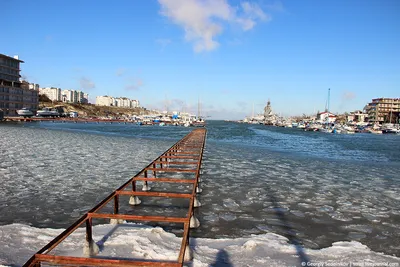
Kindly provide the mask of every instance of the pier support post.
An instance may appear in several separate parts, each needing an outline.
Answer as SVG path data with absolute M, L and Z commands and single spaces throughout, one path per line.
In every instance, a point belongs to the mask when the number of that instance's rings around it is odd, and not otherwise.
M 142 191 L 150 191 L 151 187 L 148 185 L 147 181 L 145 181 L 142 188 Z
M 99 252 L 99 248 L 97 244 L 94 241 L 92 237 L 92 219 L 90 218 L 86 220 L 86 238 L 85 243 L 83 249 L 83 254 L 86 256 L 93 256 L 98 254 Z
M 119 214 L 119 197 L 120 196 L 116 195 L 114 197 L 114 214 Z M 119 224 L 126 223 L 126 221 L 122 219 L 110 219 L 110 224 L 115 225 Z
M 151 187 L 149 186 L 147 181 L 144 181 L 142 189 L 142 191 L 150 191 Z M 144 173 L 144 177 L 146 178 L 148 177 L 147 172 L 146 170 Z
M 138 205 L 142 202 L 141 201 L 137 196 L 132 195 L 129 200 L 129 204 L 132 205 Z M 135 192 L 136 190 L 136 181 L 132 181 L 132 191 Z
M 200 201 L 198 200 L 196 196 L 194 196 L 194 201 L 193 199 L 194 202 L 193 207 L 200 207 L 201 205 Z
M 193 260 L 193 254 L 194 254 L 192 249 L 190 247 L 188 242 L 186 245 L 184 256 L 184 262 L 189 262 Z
M 141 201 L 137 196 L 131 196 L 129 200 L 129 204 L 132 205 L 138 205 L 142 202 Z
M 198 228 L 200 226 L 200 222 L 199 221 L 194 215 L 193 213 L 190 219 L 190 228 Z

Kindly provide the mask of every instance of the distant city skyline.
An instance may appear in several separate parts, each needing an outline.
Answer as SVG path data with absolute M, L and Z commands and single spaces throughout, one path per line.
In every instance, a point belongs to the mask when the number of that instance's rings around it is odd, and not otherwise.
M 241 119 L 252 114 L 253 103 L 255 113 L 262 113 L 265 105 L 270 99 L 273 111 L 284 116 L 293 115 L 312 114 L 325 109 L 328 91 L 330 87 L 330 111 L 336 113 L 348 112 L 361 109 L 375 97 L 400 98 L 400 53 L 398 47 L 400 40 L 400 0 L 364 1 L 290 1 L 268 0 L 247 1 L 231 0 L 192 0 L 84 1 L 19 0 L 2 2 L 2 21 L 4 41 L 0 47 L 0 53 L 18 57 L 26 63 L 21 64 L 21 73 L 24 78 L 43 87 L 73 88 L 87 92 L 91 103 L 95 103 L 96 96 L 117 96 L 140 100 L 141 106 L 151 109 L 185 111 L 196 113 L 199 99 L 203 114 L 213 119 Z

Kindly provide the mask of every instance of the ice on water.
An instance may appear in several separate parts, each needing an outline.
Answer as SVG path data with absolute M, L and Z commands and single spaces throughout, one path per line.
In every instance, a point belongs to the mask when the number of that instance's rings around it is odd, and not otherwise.
M 230 266 L 299 266 L 300 260 L 293 245 L 291 245 L 285 237 L 271 233 L 266 233 L 244 238 L 211 239 L 203 238 L 190 238 L 190 245 L 194 253 L 194 259 L 191 266 L 216 266 L 226 264 Z M 133 224 L 122 224 L 120 225 L 98 225 L 94 227 L 93 232 L 94 239 L 100 248 L 99 256 L 109 256 L 125 258 L 148 260 L 176 260 L 182 239 L 157 227 L 151 227 Z M 13 224 L 0 227 L 0 264 L 7 266 L 20 266 L 34 253 L 62 231 L 62 229 L 37 228 L 20 224 Z M 332 246 L 320 250 L 306 249 L 305 251 L 311 262 L 342 262 L 346 263 L 367 261 L 372 262 L 383 262 L 400 263 L 400 259 L 371 251 L 368 247 L 358 242 L 336 242 Z M 84 228 L 78 228 L 75 234 L 61 243 L 57 253 L 61 255 L 82 256 L 83 245 L 85 238 Z
M 306 250 L 314 259 L 329 259 L 342 258 L 384 260 L 386 256 L 370 251 L 365 245 L 374 250 L 392 254 L 397 253 L 399 245 L 400 190 L 398 168 L 385 163 L 385 157 L 376 151 L 370 152 L 338 149 L 339 144 L 325 137 L 308 139 L 304 136 L 292 136 L 260 130 L 252 131 L 255 136 L 247 147 L 240 144 L 240 137 L 228 138 L 224 136 L 217 139 L 211 129 L 204 159 L 203 191 L 199 196 L 202 206 L 197 213 L 202 226 L 193 233 L 207 238 L 194 238 L 195 266 L 207 266 L 218 260 L 218 256 L 227 258 L 236 266 L 278 266 L 282 263 L 288 264 L 296 258 L 293 246 L 283 236 L 285 223 L 278 215 L 283 214 L 304 245 L 310 248 L 325 248 L 318 250 Z M 93 134 L 83 132 L 14 127 L 5 127 L 1 130 L 0 161 L 0 211 L 2 215 L 0 222 L 0 264 L 19 264 L 61 230 L 35 228 L 40 227 L 65 228 L 169 147 L 183 134 L 174 139 L 162 139 L 162 130 L 146 137 L 150 130 L 137 130 L 133 139 L 127 132 L 124 136 Z M 151 238 L 152 234 L 143 228 L 138 230 L 148 234 L 147 239 L 130 244 L 129 253 L 136 256 L 145 254 L 140 249 L 133 251 L 149 240 L 161 246 L 145 256 L 150 257 L 165 250 L 164 257 L 172 257 L 167 250 Z M 275 151 L 260 145 L 260 141 L 268 142 L 287 151 L 304 149 L 300 156 L 293 156 L 285 152 Z M 121 234 L 107 241 L 111 252 L 123 241 L 124 229 Z M 335 151 L 331 162 L 328 153 L 316 151 L 321 144 Z M 99 239 L 103 230 L 107 231 L 109 226 L 98 226 Z M 162 233 L 172 244 L 177 237 Z M 365 158 L 373 158 L 382 164 L 370 164 Z M 303 156 L 314 153 L 319 153 L 320 157 Z M 356 157 L 357 161 L 347 161 L 352 155 Z M 35 249 L 22 244 L 36 244 Z M 298 140 L 297 146 L 288 141 Z M 353 240 L 361 242 L 340 242 Z

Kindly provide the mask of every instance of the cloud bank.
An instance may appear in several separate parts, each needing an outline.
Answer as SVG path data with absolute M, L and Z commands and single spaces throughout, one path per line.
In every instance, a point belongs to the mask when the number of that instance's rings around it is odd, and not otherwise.
M 233 7 L 225 0 L 158 0 L 161 6 L 161 15 L 167 17 L 174 23 L 182 27 L 185 32 L 185 40 L 193 43 L 193 48 L 195 52 L 210 51 L 216 49 L 219 45 L 215 38 L 223 32 L 223 23 L 230 23 L 239 25 L 243 31 L 251 30 L 260 21 L 267 21 L 271 19 L 256 3 L 242 2 L 239 7 Z

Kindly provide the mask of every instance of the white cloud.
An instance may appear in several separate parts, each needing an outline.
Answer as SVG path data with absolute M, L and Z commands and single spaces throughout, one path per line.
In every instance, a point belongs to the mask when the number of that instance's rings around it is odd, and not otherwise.
M 270 17 L 263 12 L 263 11 L 256 3 L 242 2 L 241 5 L 245 14 L 250 18 L 256 19 L 260 19 L 264 21 L 270 19 Z
M 81 77 L 79 81 L 80 83 L 80 87 L 83 89 L 91 89 L 95 88 L 95 83 L 93 81 L 86 77 Z
M 256 25 L 259 20 L 265 21 L 270 19 L 256 3 L 243 2 L 240 9 L 232 7 L 226 0 L 159 0 L 161 7 L 161 14 L 183 28 L 185 32 L 185 40 L 193 43 L 195 52 L 208 51 L 216 49 L 220 44 L 214 39 L 223 32 L 223 22 L 234 23 L 239 24 L 244 31 L 252 29 Z

